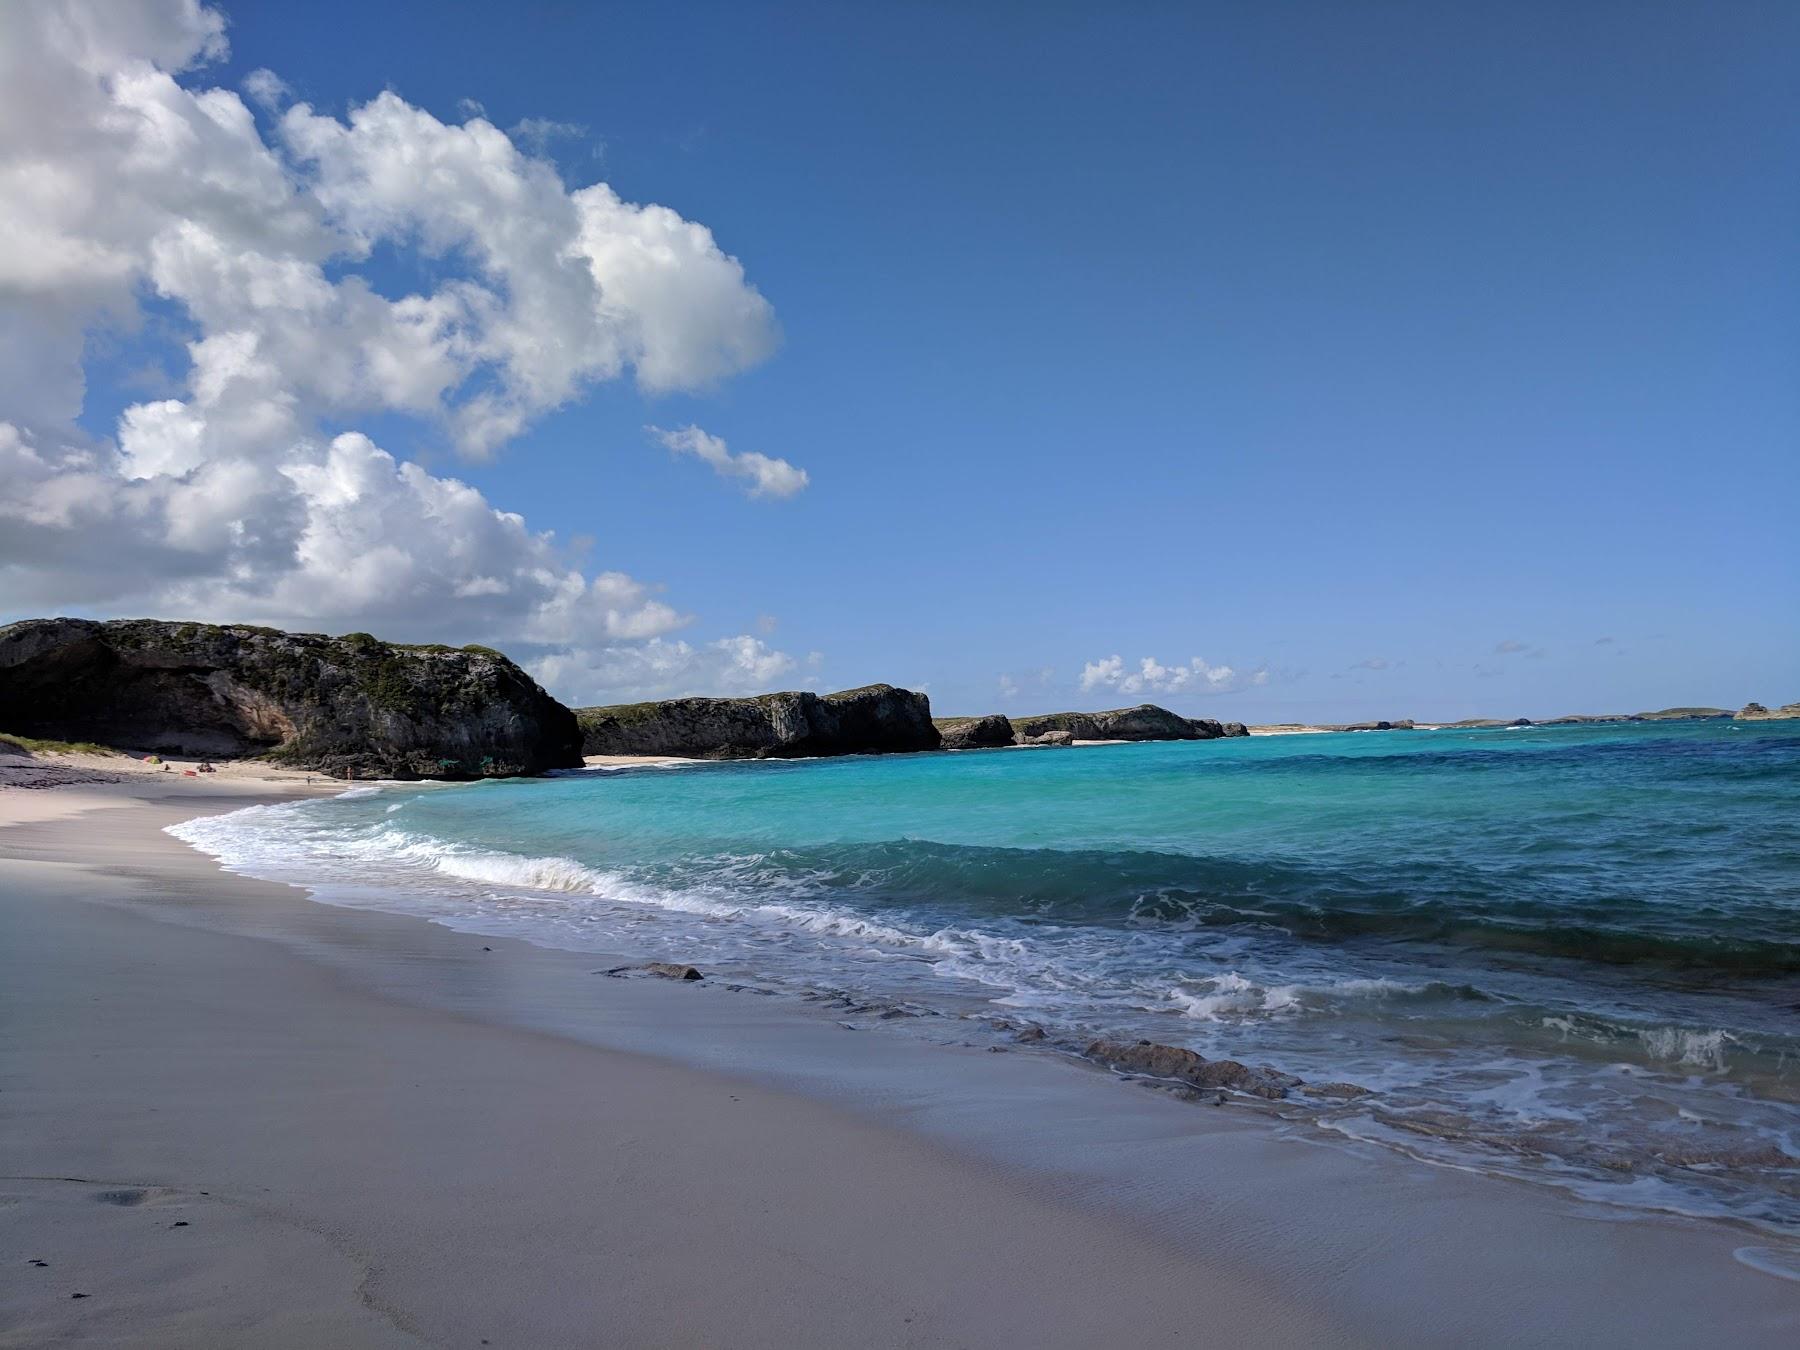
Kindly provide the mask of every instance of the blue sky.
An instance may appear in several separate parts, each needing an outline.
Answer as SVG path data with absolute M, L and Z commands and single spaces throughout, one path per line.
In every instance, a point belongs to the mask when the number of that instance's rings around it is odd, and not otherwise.
M 321 116 L 340 118 L 385 89 L 450 125 L 478 115 L 549 157 L 570 189 L 596 181 L 705 225 L 773 309 L 780 347 L 740 372 L 688 391 L 648 392 L 630 378 L 596 380 L 483 460 L 460 456 L 434 421 L 390 411 L 353 420 L 390 453 L 466 482 L 537 529 L 592 539 L 588 567 L 629 573 L 690 619 L 687 640 L 742 633 L 793 658 L 776 683 L 921 685 L 945 713 L 1159 701 L 1192 713 L 1254 720 L 1565 712 L 1800 698 L 1800 174 L 1800 85 L 1791 77 L 1800 11 L 1786 5 L 646 5 L 228 5 L 230 55 L 182 72 L 182 85 L 234 87 L 268 67 Z M 99 439 L 142 390 L 134 365 L 148 350 L 179 381 L 184 315 L 172 304 L 166 328 L 89 346 L 85 432 Z M 762 499 L 645 433 L 688 425 L 806 471 L 805 490 Z M 387 245 L 360 269 L 391 296 L 456 263 Z

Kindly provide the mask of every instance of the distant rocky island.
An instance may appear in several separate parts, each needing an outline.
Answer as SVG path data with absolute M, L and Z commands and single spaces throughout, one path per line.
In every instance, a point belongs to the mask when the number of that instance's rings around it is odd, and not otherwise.
M 1789 720 L 1800 719 L 1800 702 L 1790 703 L 1771 709 L 1757 702 L 1751 702 L 1734 715 L 1735 719 L 1744 721 Z
M 1572 714 L 1549 719 L 1476 717 L 1450 722 L 1418 722 L 1412 719 L 1335 724 L 1262 724 L 1251 727 L 1252 734 L 1274 734 L 1284 732 L 1329 732 L 1407 730 L 1464 730 L 1538 726 L 1551 727 L 1699 720 L 1773 720 L 1800 717 L 1800 704 L 1789 704 L 1772 711 L 1757 703 L 1751 703 L 1738 712 L 1716 707 L 1674 707 L 1645 712 L 1606 714 Z
M 1519 718 L 1508 721 L 1496 719 L 1469 719 L 1441 725 L 1456 728 L 1470 728 L 1508 726 L 1558 726 L 1690 720 L 1727 719 L 1733 716 L 1731 710 L 1711 707 L 1672 707 L 1659 710 L 1624 714 L 1574 714 L 1548 719 L 1535 720 Z

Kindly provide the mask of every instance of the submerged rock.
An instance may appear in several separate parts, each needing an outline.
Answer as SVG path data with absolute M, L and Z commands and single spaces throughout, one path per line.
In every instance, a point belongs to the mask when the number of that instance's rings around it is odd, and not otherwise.
M 261 754 L 289 766 L 340 776 L 461 779 L 528 774 L 581 764 L 575 716 L 504 655 L 486 648 L 391 644 L 362 633 L 333 637 L 238 625 L 61 618 L 23 621 L 0 627 L 0 705 L 7 730 L 30 736 L 83 741 L 164 753 L 223 758 Z
M 706 978 L 697 967 L 680 963 L 660 962 L 649 962 L 638 965 L 627 965 L 608 968 L 603 971 L 591 972 L 597 974 L 602 973 L 613 978 L 634 978 L 645 975 L 681 981 L 698 981 Z M 744 986 L 728 986 L 735 990 L 744 988 Z
M 943 749 L 964 749 L 1005 747 L 1014 744 L 1014 729 L 1008 718 L 998 713 L 983 716 L 938 718 L 932 720 L 940 736 L 940 744 Z
M 787 758 L 939 749 L 940 736 L 931 719 L 926 695 L 879 684 L 836 693 L 784 692 L 744 698 L 694 698 L 577 709 L 584 754 L 667 755 L 720 759 L 777 757 Z
M 1303 1080 L 1271 1069 L 1252 1067 L 1233 1060 L 1208 1060 L 1193 1051 L 1143 1040 L 1134 1042 L 1101 1039 L 1087 1046 L 1086 1057 L 1115 1069 L 1180 1081 L 1196 1088 L 1225 1088 L 1272 1100 L 1285 1097 L 1289 1088 L 1300 1085 Z

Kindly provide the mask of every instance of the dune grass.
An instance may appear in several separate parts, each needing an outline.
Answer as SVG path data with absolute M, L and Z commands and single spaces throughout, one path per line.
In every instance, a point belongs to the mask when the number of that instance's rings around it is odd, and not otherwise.
M 10 733 L 0 732 L 0 751 L 11 750 L 34 754 L 56 753 L 73 754 L 115 755 L 119 753 L 111 748 L 89 742 L 74 742 L 26 737 Z

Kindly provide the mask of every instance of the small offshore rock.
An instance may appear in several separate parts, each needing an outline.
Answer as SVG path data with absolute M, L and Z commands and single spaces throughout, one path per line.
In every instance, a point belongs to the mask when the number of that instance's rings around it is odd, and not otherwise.
M 692 965 L 662 962 L 651 962 L 642 967 L 646 972 L 663 978 L 682 981 L 698 981 L 704 978 L 702 972 Z
M 1047 1039 L 1047 1035 L 1041 1027 L 1031 1026 L 1017 1033 L 1013 1039 L 1020 1043 L 1032 1043 L 1041 1042 Z
M 1429 1137 L 1453 1140 L 1479 1139 L 1481 1135 L 1479 1124 L 1468 1116 L 1446 1111 L 1421 1111 L 1405 1115 L 1377 1110 L 1374 1118 L 1384 1125 Z

